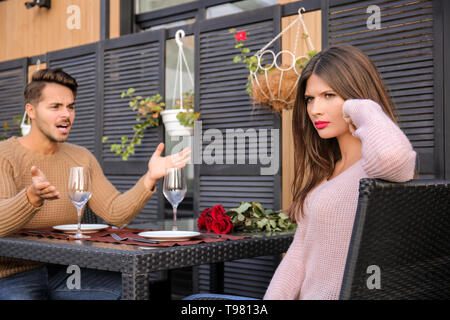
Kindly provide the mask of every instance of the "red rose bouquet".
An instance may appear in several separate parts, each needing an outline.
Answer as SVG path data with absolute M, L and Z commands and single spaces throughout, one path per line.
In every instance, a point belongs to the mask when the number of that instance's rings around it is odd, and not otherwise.
M 212 231 L 219 234 L 225 234 L 231 232 L 233 229 L 233 224 L 229 216 L 225 212 L 223 206 L 219 204 L 211 208 L 204 209 L 199 217 L 197 223 L 199 229 L 205 229 L 208 231 Z

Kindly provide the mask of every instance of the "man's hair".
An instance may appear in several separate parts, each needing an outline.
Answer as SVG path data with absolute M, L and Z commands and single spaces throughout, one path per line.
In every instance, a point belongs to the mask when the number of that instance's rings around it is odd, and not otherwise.
M 71 90 L 75 98 L 76 97 L 78 85 L 75 79 L 65 72 L 60 68 L 54 69 L 48 69 L 50 68 L 40 70 L 34 73 L 32 77 L 32 81 L 25 87 L 24 93 L 25 103 L 36 105 L 41 101 L 42 91 L 47 83 L 56 83 L 65 86 Z

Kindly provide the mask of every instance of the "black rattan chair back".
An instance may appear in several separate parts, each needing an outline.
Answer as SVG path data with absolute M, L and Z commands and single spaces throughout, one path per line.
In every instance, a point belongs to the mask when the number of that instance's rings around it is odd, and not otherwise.
M 414 180 L 403 183 L 397 183 L 376 179 L 360 179 L 360 185 L 358 206 L 340 295 L 340 299 L 450 299 L 450 180 Z

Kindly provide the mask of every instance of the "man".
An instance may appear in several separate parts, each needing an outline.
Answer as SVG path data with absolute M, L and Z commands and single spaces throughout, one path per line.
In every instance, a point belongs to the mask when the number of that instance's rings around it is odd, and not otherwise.
M 154 187 L 157 180 L 165 175 L 168 167 L 184 167 L 189 160 L 190 150 L 186 149 L 175 155 L 168 157 L 160 157 L 165 145 L 160 144 L 148 162 L 148 170 L 139 180 L 133 188 L 122 194 L 108 181 L 95 157 L 85 148 L 65 142 L 75 119 L 75 99 L 77 91 L 77 81 L 60 69 L 43 69 L 34 74 L 24 93 L 27 113 L 31 121 L 31 130 L 29 134 L 21 138 L 13 137 L 0 143 L 0 237 L 7 236 L 23 228 L 42 228 L 56 225 L 77 223 L 77 211 L 66 195 L 70 167 L 85 166 L 90 168 L 92 188 L 92 196 L 88 203 L 91 209 L 109 224 L 120 226 L 129 222 L 138 214 L 155 191 Z M 81 276 L 83 282 L 81 290 L 67 290 L 65 280 L 68 275 L 65 268 L 54 268 L 33 262 L 0 257 L 0 299 L 43 299 L 50 298 L 69 299 L 73 298 L 90 299 L 115 299 L 121 296 L 121 283 L 120 274 L 82 269 Z

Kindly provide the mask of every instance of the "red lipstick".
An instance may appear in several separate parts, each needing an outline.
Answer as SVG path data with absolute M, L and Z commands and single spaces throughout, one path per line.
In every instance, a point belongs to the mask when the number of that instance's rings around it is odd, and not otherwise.
M 322 129 L 328 126 L 329 124 L 329 122 L 321 121 L 316 121 L 315 124 L 317 129 Z

